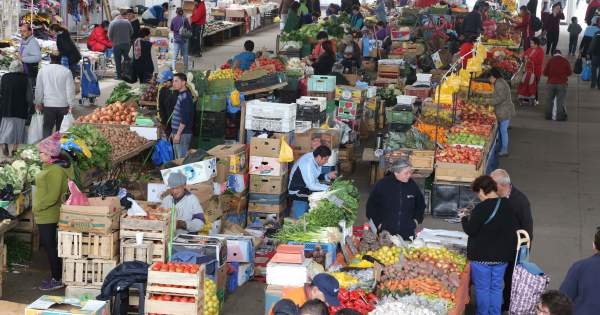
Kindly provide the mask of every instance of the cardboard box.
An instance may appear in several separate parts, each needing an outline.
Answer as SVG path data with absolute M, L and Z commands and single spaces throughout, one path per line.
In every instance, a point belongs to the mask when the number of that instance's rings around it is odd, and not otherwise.
M 253 238 L 248 236 L 241 236 L 225 234 L 217 235 L 218 237 L 222 237 L 226 239 L 227 249 L 227 262 L 254 263 L 254 251 Z
M 214 222 L 222 216 L 223 212 L 222 208 L 220 207 L 219 200 L 219 196 L 213 196 L 212 198 L 202 203 L 201 204 L 204 214 L 205 217 L 208 222 Z
M 267 157 L 257 156 L 250 156 L 250 164 L 249 174 L 252 175 L 275 176 L 280 176 L 287 173 L 288 164 L 279 162 L 278 158 Z
M 157 127 L 146 127 L 136 126 L 132 126 L 131 125 L 130 130 L 138 134 L 139 136 L 144 138 L 148 140 L 154 141 L 158 140 L 159 136 L 159 131 Z
M 287 205 L 288 204 L 284 201 L 279 203 L 274 204 L 270 203 L 265 203 L 259 202 L 249 201 L 248 206 L 248 211 L 253 212 L 269 213 L 280 214 L 286 209 Z
M 281 146 L 281 139 L 275 138 L 261 138 L 255 137 L 251 139 L 250 148 L 250 156 L 257 156 L 278 158 L 280 154 Z
M 227 264 L 224 264 L 218 268 L 217 271 L 216 277 L 216 282 L 217 292 L 224 291 L 226 287 L 228 276 L 228 268 Z
M 325 145 L 331 148 L 331 149 L 335 149 L 339 147 L 341 131 L 337 129 L 312 128 L 310 132 L 311 142 L 312 147 L 315 148 L 321 145 Z
M 245 145 L 241 144 L 228 145 L 224 144 L 223 145 L 219 145 L 206 152 L 209 154 L 216 157 L 217 169 L 217 182 L 224 182 L 228 174 L 235 174 L 244 172 L 246 168 L 246 152 Z
M 281 194 L 287 191 L 288 182 L 288 178 L 287 174 L 279 176 L 268 176 L 254 175 L 250 175 L 250 189 L 249 189 L 251 193 L 260 193 Z
M 168 184 L 168 179 L 169 175 L 173 172 L 182 172 L 187 178 L 187 184 L 190 185 L 208 181 L 216 176 L 216 158 L 210 158 L 205 160 L 197 162 L 181 165 L 184 159 L 181 159 L 174 161 L 178 166 L 162 170 L 161 169 L 161 173 L 163 180 L 164 184 Z
M 119 229 L 119 221 L 121 209 L 120 200 L 116 197 L 109 197 L 105 198 L 88 198 L 90 206 L 79 206 L 62 204 L 58 225 L 60 230 L 76 232 L 90 232 L 104 234 L 109 233 L 115 230 Z
M 224 182 L 218 182 L 214 184 L 218 186 L 215 189 L 216 193 L 223 193 L 228 190 L 229 190 L 235 193 L 241 193 L 247 190 L 248 186 L 249 176 L 246 172 L 245 174 L 229 174 Z
M 64 297 L 60 296 L 43 295 L 25 308 L 25 315 L 69 315 L 73 314 L 88 315 L 108 315 L 109 313 L 106 301 L 90 300 L 84 302 L 77 299 L 68 300 Z
M 165 192 L 166 194 L 167 188 L 167 187 L 164 183 L 160 182 L 162 183 L 148 183 L 147 186 L 147 201 L 150 202 L 157 203 L 162 201 L 162 197 Z
M 239 214 L 243 212 L 243 211 L 247 209 L 247 196 L 246 191 L 242 193 L 238 193 L 234 194 L 230 193 L 226 193 L 219 196 L 219 206 L 223 214 L 228 214 L 232 213 L 235 214 Z
M 254 275 L 254 264 L 252 263 L 240 263 L 238 267 L 237 276 L 238 287 L 239 286 L 241 286 L 250 280 Z
M 158 27 L 154 28 L 150 28 L 151 32 L 151 36 L 160 37 L 168 37 L 170 31 L 168 27 Z
M 277 263 L 270 261 L 267 265 L 267 274 L 266 281 L 268 285 L 274 285 L 298 287 L 304 286 L 304 284 L 308 282 L 308 266 L 312 259 L 305 259 L 302 264 L 295 264 Z
M 214 189 L 212 181 L 206 181 L 208 182 L 197 183 L 199 184 L 187 185 L 188 192 L 189 191 L 197 197 L 201 204 L 205 202 L 206 202 L 212 198 Z

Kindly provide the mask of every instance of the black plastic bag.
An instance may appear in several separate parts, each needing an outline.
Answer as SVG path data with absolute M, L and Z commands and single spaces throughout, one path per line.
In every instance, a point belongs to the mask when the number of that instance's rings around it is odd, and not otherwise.
M 581 57 L 580 57 L 576 59 L 573 69 L 573 73 L 576 74 L 581 74 L 583 69 L 583 62 Z
M 134 68 L 132 59 L 126 59 L 122 61 L 121 66 L 121 79 L 126 82 L 129 83 L 134 83 L 138 80 L 137 79 Z

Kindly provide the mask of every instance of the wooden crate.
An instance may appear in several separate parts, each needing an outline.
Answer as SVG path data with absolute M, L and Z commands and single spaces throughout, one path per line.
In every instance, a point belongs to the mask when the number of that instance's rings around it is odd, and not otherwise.
M 445 162 L 436 162 L 435 181 L 461 182 L 470 183 L 476 178 L 483 174 L 484 167 L 479 166 L 470 164 L 449 163 Z
M 121 239 L 128 239 L 135 238 L 137 233 L 142 232 L 144 233 L 144 240 L 158 240 L 165 243 L 169 240 L 170 218 L 168 212 L 161 215 L 154 213 L 157 217 L 157 220 L 148 220 L 137 217 L 129 217 L 125 214 L 122 215 L 120 225 L 120 235 Z M 142 202 L 140 206 L 149 206 Z
M 152 243 L 151 252 L 150 250 L 151 256 L 151 262 L 167 262 L 167 242 L 161 240 L 149 238 L 145 236 L 143 240 L 144 244 Z M 123 257 L 123 243 L 128 241 L 131 245 L 136 243 L 135 237 L 131 238 L 121 238 L 121 257 Z M 129 261 L 127 260 L 122 260 L 123 261 Z
M 154 261 L 153 256 L 153 241 L 145 241 L 141 244 L 137 244 L 135 239 L 125 239 L 121 241 L 120 252 L 121 262 L 136 261 L 141 261 L 150 264 Z
M 95 287 L 101 287 L 104 280 L 108 274 L 117 264 L 118 258 L 109 260 L 99 259 L 67 259 L 63 260 L 63 282 L 68 285 Z
M 427 169 L 432 170 L 434 165 L 434 158 L 435 150 L 412 150 L 412 152 L 409 156 L 409 161 L 414 169 Z
M 145 312 L 150 313 L 156 313 L 178 315 L 199 314 L 203 314 L 203 300 L 204 274 L 205 276 L 204 266 L 201 265 L 199 270 L 195 274 L 185 273 L 166 272 L 149 270 L 146 291 L 147 293 L 145 301 Z M 194 303 L 153 300 L 150 298 L 155 295 L 161 295 L 166 294 L 184 297 L 191 297 L 195 299 Z M 178 288 L 172 287 L 173 285 L 181 286 L 185 286 L 188 288 Z
M 194 303 L 178 302 L 171 301 L 153 300 L 152 301 L 151 297 L 156 294 L 152 293 L 147 293 L 145 300 L 145 305 L 144 309 L 146 314 L 154 313 L 155 314 L 185 315 L 194 315 L 203 314 L 203 309 L 204 305 L 202 301 L 202 297 L 196 297 Z
M 118 255 L 119 243 L 119 232 L 117 231 L 107 235 L 101 234 L 76 232 L 58 231 L 58 253 L 59 257 L 76 259 L 89 258 L 110 259 Z

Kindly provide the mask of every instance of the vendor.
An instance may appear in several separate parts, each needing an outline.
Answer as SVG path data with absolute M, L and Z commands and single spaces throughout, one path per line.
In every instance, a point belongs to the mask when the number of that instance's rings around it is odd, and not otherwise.
M 175 206 L 176 216 L 176 234 L 182 234 L 195 233 L 202 229 L 205 223 L 205 220 L 203 210 L 197 197 L 186 189 L 186 176 L 180 172 L 174 172 L 169 175 L 167 182 L 167 187 L 169 190 L 169 194 L 163 200 L 160 207 L 169 209 Z
M 361 12 L 360 11 L 360 6 L 358 5 L 354 5 L 352 9 L 351 23 L 351 27 L 356 30 L 360 30 L 363 28 L 364 24 L 364 18 Z
M 320 180 L 328 181 L 333 180 L 337 177 L 337 172 L 333 171 L 326 174 L 322 174 L 322 166 L 326 164 L 332 153 L 331 149 L 325 145 L 321 145 L 312 152 L 307 153 L 300 157 L 293 166 L 291 170 L 290 181 L 288 187 L 289 195 L 292 200 L 307 202 L 310 194 L 314 192 L 323 191 L 327 190 L 329 186 L 325 184 L 321 184 Z M 300 217 L 306 209 L 297 208 L 292 209 L 293 217 Z
M 341 8 L 340 6 L 334 3 L 330 3 L 330 4 L 326 10 L 326 16 L 337 15 L 339 15 Z
M 107 33 L 109 22 L 104 20 L 102 23 L 95 26 L 92 31 L 89 37 L 88 36 L 87 47 L 92 51 L 99 52 L 103 52 L 107 49 L 112 48 L 112 43 L 109 39 Z
M 174 110 L 175 105 L 177 100 L 178 92 L 173 89 L 172 80 L 173 82 L 173 73 L 169 67 L 158 74 L 157 81 L 159 84 L 157 101 L 158 105 L 158 112 L 161 126 L 166 136 L 171 134 L 171 124 L 170 122 L 172 118 L 171 116 Z
M 249 70 L 251 66 L 255 61 L 257 55 L 253 52 L 255 44 L 252 40 L 247 40 L 244 44 L 245 51 L 238 54 L 232 58 L 231 63 L 233 69 L 238 68 L 244 71 Z
M 155 5 L 147 9 L 142 15 L 142 20 L 146 26 L 154 26 L 154 27 L 158 26 L 161 22 L 165 20 L 164 13 L 168 11 L 168 4 L 169 3 L 165 2 L 161 5 Z
M 423 223 L 425 204 L 424 197 L 420 189 L 412 178 L 411 180 L 412 172 L 411 165 L 403 159 L 399 159 L 393 163 L 391 170 L 391 174 L 385 176 L 381 180 L 377 182 L 373 190 L 369 196 L 367 204 L 367 218 L 371 219 L 379 231 L 385 230 L 389 232 L 393 235 L 400 235 L 406 240 L 415 236 L 419 225 Z

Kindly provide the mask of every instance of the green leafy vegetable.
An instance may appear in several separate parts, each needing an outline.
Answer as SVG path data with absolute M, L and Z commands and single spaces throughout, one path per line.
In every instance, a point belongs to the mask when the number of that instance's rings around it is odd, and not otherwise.
M 111 104 L 117 102 L 117 101 L 124 102 L 133 97 L 134 97 L 134 95 L 131 90 L 131 88 L 128 84 L 124 82 L 120 82 L 113 90 L 110 95 L 108 99 L 106 101 L 107 104 Z
M 86 171 L 94 167 L 97 167 L 106 171 L 110 166 L 110 158 L 112 149 L 106 138 L 92 125 L 82 124 L 80 125 L 76 125 L 70 128 L 66 136 L 66 137 L 70 139 L 83 141 L 87 146 L 91 152 L 91 157 L 87 158 L 82 152 L 74 152 L 77 161 L 77 165 L 81 171 Z

